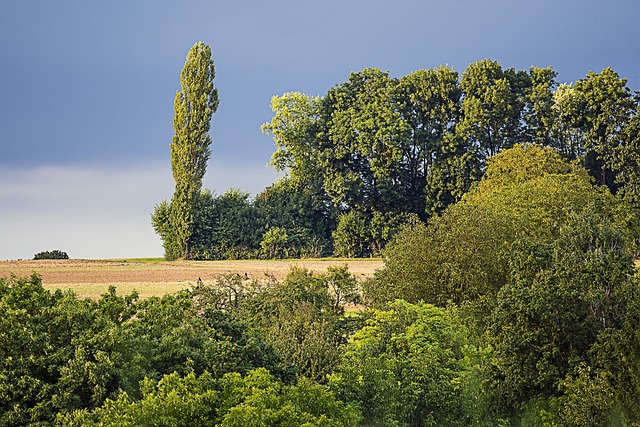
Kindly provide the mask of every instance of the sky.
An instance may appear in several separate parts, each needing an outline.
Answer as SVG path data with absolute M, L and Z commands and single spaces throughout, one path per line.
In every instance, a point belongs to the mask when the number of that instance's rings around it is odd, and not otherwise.
M 172 137 L 173 101 L 187 52 L 199 40 L 211 45 L 221 106 L 211 119 L 212 155 L 203 184 L 218 194 L 235 187 L 256 195 L 277 178 L 274 170 L 267 165 L 275 147 L 271 138 L 260 131 L 260 126 L 271 119 L 270 98 L 292 90 L 320 96 L 337 84 L 347 81 L 350 73 L 374 66 L 397 78 L 417 70 L 449 65 L 461 73 L 470 63 L 487 58 L 498 61 L 504 68 L 554 67 L 560 82 L 573 82 L 611 66 L 635 90 L 640 89 L 640 3 L 636 0 L 326 0 L 322 1 L 112 0 L 104 3 L 84 0 L 22 0 L 4 2 L 0 7 L 0 259 L 30 259 L 38 252 L 56 249 L 66 251 L 71 258 L 163 257 L 162 243 L 151 227 L 150 215 L 155 205 L 173 194 L 169 145 Z

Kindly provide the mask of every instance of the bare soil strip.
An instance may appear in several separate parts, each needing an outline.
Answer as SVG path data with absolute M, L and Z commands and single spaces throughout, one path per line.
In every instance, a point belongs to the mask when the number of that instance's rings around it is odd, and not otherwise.
M 382 268 L 383 262 L 379 259 L 347 259 L 254 260 L 220 261 L 177 261 L 173 262 L 159 261 L 139 261 L 135 260 L 42 260 L 0 261 L 0 277 L 7 277 L 13 274 L 17 276 L 30 276 L 33 272 L 42 276 L 43 284 L 50 289 L 71 289 L 81 297 L 97 298 L 107 290 L 110 285 L 115 285 L 119 294 L 127 294 L 135 290 L 144 298 L 155 295 L 160 296 L 190 287 L 200 279 L 205 283 L 214 281 L 223 274 L 237 274 L 259 280 L 269 274 L 279 279 L 284 278 L 291 268 L 295 266 L 308 269 L 317 273 L 325 272 L 329 266 L 347 265 L 350 272 L 360 279 L 371 277 L 376 270 Z

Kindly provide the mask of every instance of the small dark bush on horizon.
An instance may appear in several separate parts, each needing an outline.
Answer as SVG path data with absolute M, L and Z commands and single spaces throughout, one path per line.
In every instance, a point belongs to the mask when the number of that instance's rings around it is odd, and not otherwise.
M 69 259 L 69 257 L 67 253 L 63 251 L 57 250 L 53 250 L 51 251 L 46 251 L 40 252 L 34 255 L 34 260 L 57 259 Z

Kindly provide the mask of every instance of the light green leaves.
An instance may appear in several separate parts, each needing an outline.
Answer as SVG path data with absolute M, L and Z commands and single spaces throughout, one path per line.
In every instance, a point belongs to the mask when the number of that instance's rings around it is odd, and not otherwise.
M 174 135 L 171 145 L 172 172 L 175 183 L 175 191 L 170 204 L 169 215 L 170 225 L 185 258 L 189 258 L 191 254 L 189 248 L 195 222 L 194 213 L 210 154 L 211 138 L 209 134 L 211 116 L 217 109 L 219 103 L 217 89 L 212 85 L 215 74 L 210 47 L 199 41 L 190 50 L 180 75 L 181 91 L 176 93 L 174 105 Z

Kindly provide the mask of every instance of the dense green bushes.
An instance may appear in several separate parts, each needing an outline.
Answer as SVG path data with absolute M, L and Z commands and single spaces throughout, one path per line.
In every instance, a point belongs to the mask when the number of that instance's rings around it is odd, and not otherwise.
M 215 195 L 207 190 L 202 191 L 198 199 L 195 214 L 194 233 L 190 244 L 191 258 L 204 260 L 221 259 L 283 258 L 298 257 L 319 257 L 331 254 L 331 228 L 334 220 L 332 214 L 324 203 L 314 198 L 304 188 L 293 185 L 289 180 L 281 180 L 266 189 L 253 200 L 249 199 L 249 194 L 233 188 L 221 195 Z M 155 207 L 152 217 L 152 223 L 157 233 L 162 237 L 166 258 L 174 260 L 183 256 L 173 229 L 169 222 L 169 204 L 165 201 Z
M 52 421 L 56 414 L 101 406 L 107 398 L 116 398 L 119 393 L 126 392 L 132 399 L 141 396 L 140 383 L 145 377 L 156 381 L 173 372 L 183 375 L 192 372 L 199 375 L 206 371 L 219 376 L 231 371 L 243 373 L 263 366 L 275 375 L 282 375 L 285 371 L 277 354 L 265 340 L 261 332 L 244 321 L 217 310 L 197 311 L 194 306 L 192 293 L 186 292 L 139 302 L 135 294 L 124 297 L 116 296 L 114 287 L 97 301 L 78 300 L 75 295 L 58 291 L 52 294 L 43 288 L 39 277 L 35 275 L 30 278 L 0 278 L 0 308 L 3 314 L 0 320 L 0 424 L 10 426 L 26 425 Z
M 344 427 L 358 426 L 359 414 L 355 409 L 340 402 L 325 388 L 311 383 L 307 380 L 302 380 L 296 385 L 284 385 L 274 380 L 265 368 L 247 372 L 244 377 L 237 373 L 229 373 L 217 379 L 206 373 L 198 377 L 192 373 L 182 377 L 175 373 L 163 377 L 158 383 L 148 380 L 142 383 L 142 399 L 133 400 L 123 393 L 114 400 L 108 400 L 105 405 L 92 411 L 77 411 L 58 418 L 58 424 L 62 426 L 108 426 L 119 427 L 147 425 L 153 419 L 153 425 L 172 426 L 217 426 L 226 427 L 277 426 L 289 427 L 308 426 Z
M 482 415 L 468 409 L 474 397 L 479 393 L 474 372 L 483 357 L 469 342 L 468 330 L 460 323 L 456 312 L 421 303 L 416 305 L 399 300 L 382 310 L 375 310 L 368 314 L 366 326 L 354 334 L 342 357 L 341 363 L 330 377 L 329 387 L 342 399 L 359 407 L 364 417 L 364 425 L 438 425 L 457 426 L 482 425 Z
M 366 300 L 381 308 L 397 297 L 434 304 L 448 310 L 456 306 L 463 324 L 470 329 L 470 338 L 480 352 L 490 349 L 488 363 L 481 368 L 482 412 L 518 425 L 634 425 L 640 418 L 636 403 L 638 396 L 638 335 L 631 331 L 636 325 L 636 310 L 640 301 L 639 283 L 635 274 L 632 241 L 636 233 L 629 208 L 608 193 L 594 189 L 585 174 L 560 161 L 550 150 L 532 146 L 518 146 L 493 158 L 482 182 L 460 201 L 428 224 L 416 223 L 403 230 L 386 252 L 385 268 L 364 286 Z

